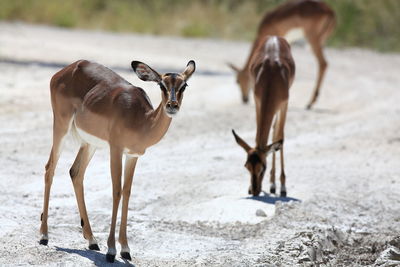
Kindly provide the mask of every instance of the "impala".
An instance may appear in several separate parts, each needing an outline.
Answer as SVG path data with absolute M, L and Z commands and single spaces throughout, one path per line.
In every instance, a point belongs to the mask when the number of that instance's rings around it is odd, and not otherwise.
M 274 194 L 276 189 L 275 180 L 275 152 L 280 150 L 281 174 L 280 178 L 281 184 L 281 188 L 280 193 L 282 197 L 286 197 L 284 162 L 283 144 L 284 138 L 284 129 L 288 104 L 289 90 L 293 81 L 295 72 L 295 64 L 292 57 L 289 45 L 285 39 L 277 36 L 266 36 L 255 49 L 251 62 L 249 64 L 250 74 L 250 78 L 255 85 L 254 96 L 256 107 L 256 120 L 257 124 L 256 141 L 256 146 L 253 148 L 249 145 L 232 130 L 234 136 L 236 141 L 247 153 L 247 159 L 245 166 L 251 174 L 251 184 L 248 192 L 254 196 L 258 196 L 262 190 L 262 182 L 266 168 L 266 159 L 267 155 L 272 153 L 273 157 L 270 180 L 271 183 L 270 192 Z M 274 118 L 275 118 L 272 139 L 273 143 L 267 146 L 269 135 Z
M 99 246 L 92 232 L 85 205 L 83 183 L 85 170 L 97 147 L 109 145 L 113 200 L 112 209 L 112 216 L 106 258 L 109 262 L 113 262 L 116 256 L 115 235 L 116 221 L 119 203 L 122 195 L 122 213 L 119 234 L 119 240 L 122 258 L 131 260 L 126 231 L 129 200 L 134 172 L 138 157 L 144 154 L 146 149 L 160 141 L 168 129 L 173 116 L 177 114 L 180 108 L 187 81 L 195 70 L 195 61 L 189 61 L 183 73 L 172 73 L 160 74 L 142 62 L 134 61 L 130 64 L 140 80 L 157 82 L 161 89 L 161 102 L 155 111 L 146 93 L 140 87 L 135 87 L 111 70 L 99 64 L 84 60 L 80 60 L 64 68 L 53 76 L 50 83 L 51 99 L 54 119 L 53 126 L 53 143 L 49 159 L 46 166 L 45 181 L 44 203 L 40 231 L 41 235 L 40 244 L 48 245 L 48 227 L 47 222 L 50 191 L 56 165 L 60 155 L 64 138 L 70 130 L 81 139 L 80 149 L 70 170 L 70 174 L 75 192 L 83 230 L 83 237 L 89 241 L 89 249 L 99 250 Z M 121 183 L 123 154 L 125 155 L 124 178 L 123 187 Z
M 323 45 L 332 32 L 336 24 L 335 12 L 324 2 L 312 0 L 298 0 L 296 1 L 290 1 L 278 7 L 274 10 L 265 14 L 259 25 L 257 35 L 251 49 L 250 53 L 243 69 L 241 69 L 231 64 L 228 65 L 236 72 L 237 82 L 241 90 L 243 102 L 247 102 L 250 89 L 252 85 L 250 80 L 249 71 L 251 60 L 257 48 L 263 41 L 267 35 L 285 36 L 291 30 L 297 28 L 301 28 L 306 38 L 310 44 L 313 52 L 317 58 L 319 66 L 317 82 L 310 101 L 307 106 L 309 110 L 317 100 L 327 66 L 327 62 L 323 52 Z

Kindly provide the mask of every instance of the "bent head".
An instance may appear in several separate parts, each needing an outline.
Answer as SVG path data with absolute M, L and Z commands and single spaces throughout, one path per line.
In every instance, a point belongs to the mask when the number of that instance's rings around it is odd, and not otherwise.
M 160 74 L 156 71 L 144 63 L 137 61 L 132 61 L 131 65 L 133 69 L 139 78 L 144 81 L 151 81 L 155 82 L 159 85 L 162 92 L 162 97 L 164 105 L 164 109 L 166 113 L 170 118 L 177 114 L 180 108 L 183 97 L 183 94 L 187 86 L 186 82 L 191 76 L 195 70 L 195 62 L 192 60 L 188 62 L 188 63 L 185 69 L 182 73 L 172 73 Z
M 263 148 L 252 148 L 241 138 L 236 134 L 233 129 L 232 132 L 238 145 L 242 147 L 246 151 L 247 155 L 247 159 L 245 165 L 249 172 L 251 177 L 251 184 L 249 190 L 249 194 L 252 194 L 254 196 L 258 196 L 262 189 L 262 182 L 266 169 L 266 157 L 270 154 L 279 150 L 282 146 L 283 140 L 274 143 Z
M 245 69 L 242 70 L 230 63 L 228 63 L 228 65 L 236 74 L 236 81 L 240 88 L 242 96 L 242 99 L 243 103 L 247 103 L 249 98 L 250 85 L 249 83 L 250 81 L 248 71 Z

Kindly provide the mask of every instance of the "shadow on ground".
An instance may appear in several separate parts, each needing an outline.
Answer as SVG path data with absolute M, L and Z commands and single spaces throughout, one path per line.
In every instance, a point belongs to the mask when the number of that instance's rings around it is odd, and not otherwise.
M 316 108 L 314 107 L 310 109 L 307 109 L 306 106 L 302 107 L 296 106 L 291 106 L 290 108 L 289 106 L 289 111 L 296 112 L 307 112 L 321 114 L 333 115 L 337 115 L 341 113 L 337 110 L 325 108 Z
M 0 58 L 0 63 L 3 63 L 24 66 L 37 66 L 47 68 L 52 68 L 61 69 L 74 62 L 67 63 L 65 62 L 48 62 L 36 60 L 20 60 L 5 58 Z M 196 75 L 215 76 L 230 76 L 233 74 L 229 72 L 217 71 L 213 71 L 202 69 L 196 70 Z M 130 62 L 126 62 L 127 67 L 117 66 L 110 66 L 109 68 L 113 70 L 113 71 L 130 72 L 132 71 L 130 67 L 129 68 Z M 155 69 L 162 73 L 171 72 L 175 72 L 180 73 L 183 69 L 167 68 L 163 68 L 155 66 Z
M 98 252 L 99 251 L 87 250 L 72 249 L 57 247 L 56 245 L 56 250 L 59 251 L 65 252 L 71 254 L 76 254 L 82 257 L 84 257 L 92 261 L 95 266 L 102 266 L 100 267 L 107 266 L 111 266 L 115 267 L 122 266 L 130 266 L 134 267 L 135 266 L 126 260 L 122 260 L 124 261 L 122 262 L 117 259 L 115 259 L 114 263 L 110 263 L 106 261 L 106 257 L 105 254 Z
M 283 202 L 287 202 L 294 201 L 301 202 L 301 200 L 295 198 L 289 197 L 283 197 L 271 195 L 263 191 L 263 194 L 260 196 L 251 196 L 244 198 L 263 202 L 269 204 L 274 204 L 279 201 Z

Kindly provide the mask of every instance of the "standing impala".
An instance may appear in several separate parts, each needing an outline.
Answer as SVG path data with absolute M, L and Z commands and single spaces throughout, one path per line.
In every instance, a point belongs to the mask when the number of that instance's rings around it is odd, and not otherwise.
M 267 35 L 285 36 L 291 29 L 301 28 L 310 44 L 313 52 L 317 58 L 319 66 L 317 82 L 311 99 L 307 106 L 309 110 L 317 100 L 317 99 L 327 66 L 327 62 L 324 56 L 322 47 L 327 39 L 331 34 L 336 24 L 335 12 L 324 2 L 313 0 L 294 0 L 286 3 L 278 7 L 274 10 L 265 14 L 258 28 L 257 36 L 253 44 L 248 58 L 243 69 L 238 68 L 231 64 L 228 65 L 237 73 L 237 82 L 241 88 L 243 102 L 247 102 L 250 89 L 252 86 L 249 75 L 249 71 L 251 60 L 257 48 Z
M 275 152 L 280 150 L 281 168 L 281 188 L 280 193 L 282 197 L 286 197 L 283 144 L 284 136 L 284 128 L 288 104 L 289 90 L 293 81 L 295 72 L 295 64 L 292 57 L 289 45 L 285 39 L 277 36 L 266 36 L 255 49 L 254 54 L 249 64 L 250 72 L 250 77 L 255 86 L 254 96 L 256 107 L 257 130 L 256 135 L 256 146 L 252 148 L 232 130 L 237 143 L 247 152 L 247 159 L 245 166 L 251 174 L 251 185 L 248 192 L 254 196 L 258 196 L 262 190 L 262 182 L 266 168 L 266 158 L 268 154 L 273 153 L 273 158 L 270 181 L 271 183 L 270 192 L 274 194 L 276 189 L 275 180 Z M 267 146 L 269 135 L 274 118 L 275 118 L 272 139 L 273 143 Z
M 44 202 L 40 231 L 41 235 L 40 244 L 47 245 L 48 241 L 48 228 L 47 224 L 48 214 L 49 196 L 55 168 L 61 152 L 63 140 L 70 129 L 81 139 L 81 146 L 70 171 L 80 215 L 84 238 L 89 240 L 89 248 L 93 250 L 99 250 L 97 242 L 92 232 L 85 205 L 83 182 L 85 170 L 97 147 L 105 145 L 109 145 L 112 183 L 113 201 L 111 225 L 108 240 L 108 251 L 106 257 L 108 261 L 113 262 L 116 254 L 115 237 L 116 220 L 120 199 L 122 194 L 122 213 L 119 234 L 119 241 L 121 245 L 121 256 L 126 259 L 131 259 L 126 232 L 128 207 L 133 175 L 138 157 L 144 154 L 146 149 L 160 141 L 168 129 L 171 121 L 171 117 L 179 111 L 187 81 L 195 70 L 195 61 L 189 61 L 185 70 L 181 73 L 172 73 L 160 74 L 142 62 L 134 61 L 130 65 L 141 80 L 155 82 L 160 86 L 162 93 L 162 99 L 157 109 L 154 110 L 146 94 L 141 88 L 133 86 L 117 74 L 104 66 L 84 60 L 80 60 L 64 68 L 53 76 L 50 83 L 51 97 L 54 118 L 53 131 L 53 144 L 49 159 L 46 166 Z M 125 153 L 124 182 L 121 188 L 122 158 Z

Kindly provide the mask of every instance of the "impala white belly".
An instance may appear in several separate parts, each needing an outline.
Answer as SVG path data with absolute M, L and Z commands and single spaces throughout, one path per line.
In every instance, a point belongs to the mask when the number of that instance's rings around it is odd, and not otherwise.
M 83 130 L 76 126 L 75 121 L 74 123 L 74 127 L 76 131 L 77 132 L 72 134 L 77 136 L 75 136 L 75 138 L 80 140 L 81 143 L 84 142 L 94 146 L 98 148 L 103 148 L 109 146 L 108 142 Z M 123 152 L 126 156 L 133 157 L 138 157 L 144 154 L 144 151 L 140 153 L 136 153 L 126 148 L 124 148 Z
M 107 147 L 109 143 L 104 140 L 86 132 L 75 125 L 76 130 L 79 137 L 81 139 L 85 142 L 89 144 L 100 148 L 103 147 Z
M 286 35 L 285 36 L 286 40 L 290 43 L 304 39 L 304 35 L 305 36 L 303 28 L 299 27 L 298 28 L 294 28 L 288 31 Z

